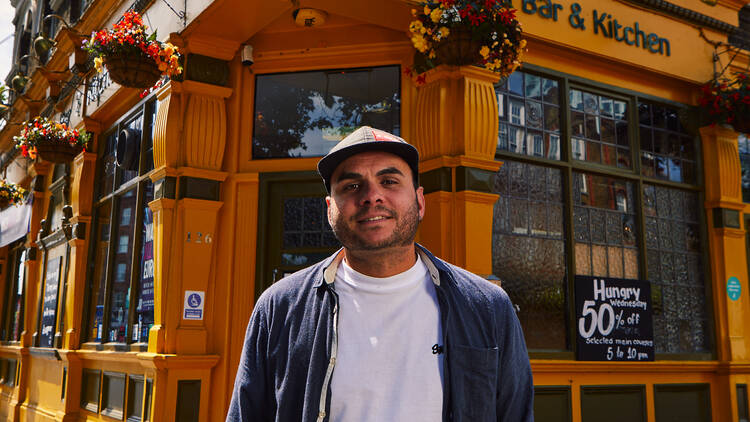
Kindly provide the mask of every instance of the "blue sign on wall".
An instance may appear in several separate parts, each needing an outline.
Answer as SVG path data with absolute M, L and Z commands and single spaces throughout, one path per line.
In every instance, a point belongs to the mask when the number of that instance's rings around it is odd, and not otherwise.
M 741 294 L 741 285 L 737 277 L 731 277 L 727 282 L 726 288 L 728 297 L 733 301 L 738 300 Z

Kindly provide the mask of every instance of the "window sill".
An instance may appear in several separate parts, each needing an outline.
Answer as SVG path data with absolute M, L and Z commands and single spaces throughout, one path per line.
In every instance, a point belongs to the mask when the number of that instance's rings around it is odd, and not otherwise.
M 31 347 L 29 349 L 30 355 L 44 359 L 51 360 L 61 360 L 60 356 L 57 349 L 51 348 Z
M 104 343 L 88 342 L 80 345 L 82 350 L 98 351 L 119 352 L 146 352 L 148 348 L 148 343 L 135 343 L 131 344 L 119 343 Z

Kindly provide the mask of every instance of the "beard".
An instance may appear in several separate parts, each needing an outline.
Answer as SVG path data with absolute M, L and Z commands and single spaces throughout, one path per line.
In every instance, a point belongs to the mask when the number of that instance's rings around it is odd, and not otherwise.
M 386 212 L 391 218 L 396 220 L 396 226 L 390 236 L 382 240 L 376 241 L 371 241 L 367 240 L 359 233 L 351 228 L 348 224 L 344 216 L 339 213 L 334 217 L 332 227 L 334 234 L 344 247 L 350 250 L 357 250 L 374 251 L 396 246 L 407 246 L 413 243 L 419 223 L 419 212 L 416 199 L 410 208 L 401 216 L 396 212 L 381 205 L 374 206 L 374 209 L 382 212 Z M 362 212 L 350 218 L 351 222 L 355 223 L 369 211 L 364 209 Z

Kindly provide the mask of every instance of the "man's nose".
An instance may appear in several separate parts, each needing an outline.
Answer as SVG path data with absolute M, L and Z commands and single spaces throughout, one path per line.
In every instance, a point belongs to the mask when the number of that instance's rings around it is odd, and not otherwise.
M 381 186 L 377 183 L 364 183 L 362 188 L 360 192 L 361 193 L 360 202 L 362 205 L 366 205 L 379 203 L 383 203 L 383 192 Z

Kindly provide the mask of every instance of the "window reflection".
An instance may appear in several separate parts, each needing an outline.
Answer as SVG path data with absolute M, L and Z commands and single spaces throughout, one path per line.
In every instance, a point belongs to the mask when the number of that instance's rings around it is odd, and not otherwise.
M 558 81 L 516 71 L 506 79 L 495 85 L 498 107 L 499 128 L 498 139 L 498 150 L 556 160 L 560 160 L 560 119 Z
M 575 172 L 573 185 L 574 203 L 574 227 L 576 274 L 634 279 L 638 279 L 639 274 L 636 219 L 633 204 L 633 183 L 619 179 L 583 173 Z
M 398 135 L 400 131 L 400 74 L 398 65 L 365 69 L 303 72 L 256 76 L 256 85 L 253 143 L 253 158 L 308 157 L 325 155 L 336 143 L 361 125 L 369 125 Z

